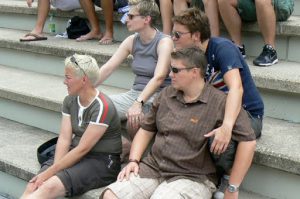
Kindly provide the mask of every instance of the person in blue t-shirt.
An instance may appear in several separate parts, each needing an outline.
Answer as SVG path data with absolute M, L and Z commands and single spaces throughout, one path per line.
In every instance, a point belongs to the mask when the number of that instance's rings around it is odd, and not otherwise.
M 197 8 L 189 8 L 173 18 L 173 27 L 172 38 L 176 49 L 184 48 L 195 45 L 205 52 L 208 63 L 206 74 L 206 80 L 219 89 L 227 93 L 225 113 L 224 119 L 220 126 L 212 131 L 207 133 L 206 136 L 209 137 L 210 149 L 216 162 L 216 166 L 220 168 L 224 172 L 229 174 L 231 170 L 236 148 L 236 143 L 231 138 L 231 133 L 237 117 L 242 107 L 247 111 L 254 131 L 257 138 L 261 136 L 262 124 L 262 120 L 264 112 L 264 104 L 252 78 L 249 68 L 238 48 L 229 40 L 221 37 L 211 37 L 208 17 Z M 233 183 L 229 176 L 225 176 L 229 182 Z M 224 190 L 220 193 L 223 194 Z

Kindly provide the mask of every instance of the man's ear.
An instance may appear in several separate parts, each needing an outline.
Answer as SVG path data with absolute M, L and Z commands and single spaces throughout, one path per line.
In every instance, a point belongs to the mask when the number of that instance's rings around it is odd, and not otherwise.
M 194 32 L 192 35 L 193 41 L 197 42 L 200 41 L 201 41 L 201 36 L 200 32 L 196 31 L 198 32 Z
M 145 16 L 145 19 L 148 24 L 150 24 L 151 23 L 152 17 L 150 16 Z
M 85 74 L 82 79 L 83 84 L 86 84 L 89 80 L 87 76 Z

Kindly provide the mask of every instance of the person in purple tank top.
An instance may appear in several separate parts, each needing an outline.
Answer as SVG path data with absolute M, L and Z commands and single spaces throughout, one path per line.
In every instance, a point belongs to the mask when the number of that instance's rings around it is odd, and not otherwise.
M 154 0 L 143 0 L 133 4 L 129 0 L 130 8 L 126 22 L 128 30 L 136 33 L 129 36 L 122 42 L 117 50 L 114 54 L 100 69 L 98 85 L 108 78 L 121 64 L 129 55 L 133 56 L 131 67 L 135 77 L 132 88 L 127 92 L 110 96 L 117 109 L 122 122 L 127 121 L 127 131 L 132 139 L 133 138 L 145 111 L 149 110 L 154 95 L 164 87 L 170 84 L 170 80 L 168 77 L 170 62 L 170 55 L 173 49 L 173 43 L 170 37 L 158 31 L 155 27 L 156 20 L 160 18 L 159 8 L 158 7 Z M 126 151 L 124 143 L 123 145 L 123 154 Z M 126 142 L 124 138 L 122 142 Z

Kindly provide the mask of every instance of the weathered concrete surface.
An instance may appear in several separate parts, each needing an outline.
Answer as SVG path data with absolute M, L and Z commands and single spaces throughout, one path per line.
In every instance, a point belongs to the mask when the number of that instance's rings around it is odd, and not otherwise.
M 98 45 L 96 41 L 78 42 L 72 40 L 50 37 L 46 41 L 30 42 L 19 42 L 19 38 L 23 36 L 26 33 L 23 31 L 0 28 L 0 47 L 41 54 L 51 55 L 61 57 L 66 57 L 76 53 L 93 55 L 101 65 L 101 63 L 105 63 L 113 54 L 117 50 L 119 43 L 113 45 L 105 46 Z M 253 66 L 249 60 L 250 69 L 257 86 L 257 87 L 265 89 L 270 89 L 278 91 L 300 94 L 300 64 L 295 62 L 289 62 L 281 61 L 277 64 L 270 67 L 261 67 Z M 122 65 L 125 70 L 130 70 L 129 65 L 131 58 L 129 57 Z
M 42 108 L 54 111 L 60 112 L 62 103 L 64 98 L 67 94 L 67 90 L 65 85 L 63 83 L 63 77 L 56 76 L 26 71 L 19 70 L 14 68 L 4 67 L 0 65 L 0 97 L 19 102 Z M 99 85 L 99 90 L 109 95 L 123 92 L 126 90 L 118 88 L 109 86 Z
M 274 168 L 295 174 L 300 175 L 300 149 L 299 145 L 300 141 L 300 124 L 292 123 L 286 121 L 275 119 L 269 118 L 265 118 L 264 122 L 263 133 L 262 137 L 258 140 L 257 147 L 254 159 L 254 162 L 258 164 Z

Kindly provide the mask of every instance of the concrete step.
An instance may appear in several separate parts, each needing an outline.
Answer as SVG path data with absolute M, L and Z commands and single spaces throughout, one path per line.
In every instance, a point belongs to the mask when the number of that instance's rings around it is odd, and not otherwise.
M 96 58 L 100 66 L 108 60 L 117 49 L 119 44 L 104 46 L 98 45 L 96 41 L 78 42 L 71 40 L 51 37 L 50 35 L 47 41 L 31 42 L 27 43 L 19 42 L 19 38 L 26 33 L 23 31 L 0 28 L 0 65 L 4 65 L 31 71 L 61 76 L 63 75 L 63 60 L 68 56 L 76 52 L 82 54 L 90 54 Z M 300 63 L 281 61 L 274 66 L 265 68 L 261 67 L 251 66 L 252 61 L 249 61 L 250 68 L 257 86 L 260 90 L 265 102 L 266 108 L 266 116 L 269 116 L 296 122 L 300 122 L 300 99 Z M 128 58 L 112 75 L 104 84 L 116 87 L 127 89 L 131 88 L 134 77 L 130 67 L 131 58 Z M 282 103 L 283 99 L 287 104 Z
M 267 118 L 265 124 L 263 135 L 258 144 L 255 156 L 255 163 L 252 167 L 249 174 L 245 180 L 240 195 L 240 199 L 267 199 L 266 195 L 276 199 L 296 199 L 299 195 L 291 195 L 296 193 L 299 186 L 300 180 L 300 156 L 298 151 L 292 151 L 299 148 L 295 147 L 299 144 L 300 133 L 294 132 L 299 130 L 300 125 L 293 124 L 278 120 Z M 4 118 L 0 118 L 0 135 L 3 139 L 0 140 L 0 184 L 4 184 L 2 180 L 10 181 L 15 184 L 18 183 L 19 190 L 14 190 L 10 193 L 10 189 L 5 186 L 0 186 L 0 192 L 4 192 L 9 193 L 18 198 L 23 190 L 27 181 L 31 179 L 36 174 L 39 169 L 39 165 L 36 156 L 36 148 L 42 143 L 56 135 L 50 132 L 18 123 Z M 269 180 L 273 180 L 274 176 L 266 172 L 262 173 L 258 177 L 256 172 L 256 167 L 265 167 L 267 171 L 272 170 L 286 174 L 281 176 L 279 184 L 282 186 L 279 189 L 273 185 L 277 182 L 267 183 L 263 183 Z M 89 192 L 80 197 L 86 199 L 97 198 L 103 189 L 97 189 Z M 281 138 L 283 132 L 287 138 L 286 142 L 282 143 L 276 139 Z M 286 180 L 285 177 L 290 175 L 299 181 L 292 181 Z M 249 192 L 252 183 L 259 187 Z M 259 192 L 262 189 L 270 192 L 263 194 Z M 294 164 L 290 165 L 291 161 L 287 159 L 293 159 Z M 276 164 L 277 169 L 270 169 Z M 275 191 L 278 196 L 273 196 Z M 280 142 L 280 148 L 276 145 Z M 273 165 L 267 166 L 270 162 Z M 260 178 L 264 179 L 262 182 Z
M 0 5 L 0 27 L 5 27 L 15 29 L 25 30 L 29 31 L 32 30 L 36 22 L 37 14 L 37 0 L 33 3 L 31 8 L 28 8 L 26 1 L 10 0 L 1 0 Z M 53 20 L 56 25 L 56 29 L 57 33 L 65 32 L 68 20 L 74 16 L 86 17 L 85 16 L 84 12 L 80 9 L 72 11 L 60 11 L 52 7 L 50 12 L 55 16 Z M 123 41 L 127 36 L 129 34 L 125 25 L 120 22 L 122 14 L 115 12 L 114 15 L 114 38 L 118 41 Z M 96 12 L 99 19 L 102 30 L 105 30 L 104 25 L 104 20 L 103 14 L 100 8 L 96 7 Z M 44 31 L 49 33 L 48 23 L 47 19 L 44 29 Z
M 27 32 L 16 30 L 0 28 L 0 64 L 37 72 L 56 75 L 63 76 L 64 68 L 63 62 L 66 57 L 75 53 L 92 55 L 98 62 L 100 66 L 106 62 L 111 57 L 118 47 L 119 43 L 106 46 L 100 45 L 95 41 L 77 42 L 73 40 L 52 37 L 50 35 L 46 41 L 32 42 L 19 42 L 19 38 Z M 128 89 L 132 86 L 134 75 L 128 67 L 131 59 L 127 59 L 113 74 L 105 83 L 105 84 Z
M 257 146 L 252 167 L 242 185 L 244 189 L 274 198 L 283 199 L 294 199 L 299 198 L 298 190 L 300 186 L 300 155 L 299 151 L 300 133 L 300 124 L 293 123 L 281 120 L 270 118 L 264 118 L 262 137 L 257 142 Z
M 295 0 L 294 3 L 294 10 L 293 15 L 295 16 L 299 16 L 300 14 L 300 0 Z
M 300 123 L 300 107 L 298 103 L 300 98 L 300 64 L 295 62 L 286 62 L 282 61 L 277 64 L 270 67 L 259 67 L 251 65 L 252 62 L 248 61 L 252 75 L 257 86 L 263 98 L 265 106 L 265 115 L 275 118 L 287 120 Z
M 36 17 L 37 9 L 36 10 L 37 2 L 33 3 L 33 8 L 28 8 L 26 2 L 13 0 L 2 0 L 0 3 L 0 27 L 25 30 L 30 31 L 33 27 L 36 21 Z M 300 62 L 300 59 L 294 50 L 300 43 L 299 37 L 300 17 L 295 15 L 286 22 L 278 22 L 276 32 L 277 36 L 276 41 L 277 50 L 279 58 L 284 60 Z M 247 55 L 252 56 L 257 56 L 261 52 L 263 43 L 257 23 L 251 23 L 249 24 L 244 24 L 243 29 L 243 40 L 247 49 Z M 62 12 L 52 8 L 51 12 L 55 14 L 55 20 L 58 32 L 64 32 L 66 27 L 67 20 L 76 15 L 84 17 L 85 16 L 82 10 L 78 10 L 70 12 Z M 119 41 L 123 41 L 129 34 L 126 27 L 122 24 L 120 22 L 121 15 L 115 12 L 114 17 L 115 40 Z M 101 25 L 103 25 L 103 16 L 101 11 L 97 11 L 98 16 L 101 21 Z M 299 1 L 297 0 L 295 11 L 299 9 Z M 48 23 L 45 24 L 45 32 L 48 32 Z M 161 29 L 161 23 L 159 23 L 158 28 Z
M 64 98 L 67 94 L 66 88 L 63 84 L 63 77 L 33 72 L 23 71 L 23 70 L 0 66 L 0 105 L 1 109 L 0 116 L 23 123 L 43 129 L 53 132 L 58 132 L 59 128 L 61 113 L 61 106 Z M 123 89 L 104 85 L 99 87 L 99 90 L 109 95 L 127 91 Z

